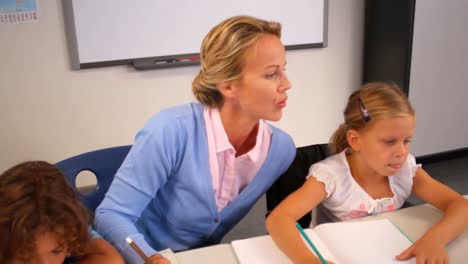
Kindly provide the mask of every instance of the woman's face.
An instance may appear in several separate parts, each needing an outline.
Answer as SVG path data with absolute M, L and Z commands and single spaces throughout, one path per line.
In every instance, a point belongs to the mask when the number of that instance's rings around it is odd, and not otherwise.
M 54 234 L 49 232 L 45 232 L 35 236 L 35 243 L 36 251 L 32 258 L 26 261 L 21 260 L 20 256 L 13 260 L 12 264 L 26 264 L 24 263 L 33 264 L 62 264 L 68 254 L 68 253 L 58 242 Z
M 291 89 L 291 84 L 288 79 L 285 72 L 286 59 L 285 56 L 285 49 L 279 38 L 271 34 L 265 34 L 253 45 L 247 49 L 244 55 L 244 62 L 240 79 L 233 81 L 231 86 L 232 90 L 232 98 L 229 98 L 240 113 L 255 121 L 262 119 L 273 121 L 278 121 L 282 116 L 282 110 L 286 105 L 287 98 L 286 90 Z

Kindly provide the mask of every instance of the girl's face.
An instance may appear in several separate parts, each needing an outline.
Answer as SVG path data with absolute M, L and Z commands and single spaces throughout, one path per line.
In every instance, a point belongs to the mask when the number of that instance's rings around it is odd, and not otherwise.
M 409 150 L 411 139 L 414 133 L 415 123 L 415 116 L 409 116 L 407 117 L 394 117 L 378 120 L 368 129 L 359 134 L 359 152 L 365 165 L 375 173 L 382 176 L 390 176 L 395 174 L 406 160 Z
M 286 75 L 285 70 L 286 61 L 285 54 L 285 49 L 279 38 L 270 34 L 265 34 L 251 47 L 247 49 L 244 55 L 244 61 L 241 78 L 232 82 L 230 86 L 232 90 L 228 99 L 240 113 L 255 121 L 262 119 L 274 121 L 278 121 L 282 116 L 282 110 L 286 105 L 287 96 L 285 91 L 292 87 Z
M 62 264 L 68 254 L 68 253 L 58 242 L 54 234 L 49 232 L 45 232 L 35 236 L 35 241 L 36 251 L 32 258 L 32 259 L 26 261 L 22 261 L 18 258 L 14 260 L 12 264 L 26 264 L 24 263 L 33 264 Z

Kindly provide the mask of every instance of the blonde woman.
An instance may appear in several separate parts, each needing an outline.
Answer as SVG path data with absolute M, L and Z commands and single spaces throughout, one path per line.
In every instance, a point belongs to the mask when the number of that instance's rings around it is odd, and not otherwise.
M 295 146 L 290 136 L 266 122 L 280 120 L 287 101 L 287 91 L 292 87 L 285 73 L 286 60 L 284 47 L 280 40 L 280 24 L 245 16 L 237 16 L 225 20 L 212 29 L 204 39 L 201 48 L 201 70 L 192 83 L 192 90 L 199 103 L 190 103 L 161 111 L 148 121 L 144 128 L 138 132 L 135 143 L 118 172 L 105 198 L 96 211 L 95 222 L 97 230 L 117 247 L 128 262 L 137 263 L 141 259 L 124 241 L 129 236 L 156 263 L 167 263 L 157 252 L 166 248 L 178 251 L 218 243 L 227 232 L 244 217 L 254 204 L 269 187 L 289 166 L 295 156 Z

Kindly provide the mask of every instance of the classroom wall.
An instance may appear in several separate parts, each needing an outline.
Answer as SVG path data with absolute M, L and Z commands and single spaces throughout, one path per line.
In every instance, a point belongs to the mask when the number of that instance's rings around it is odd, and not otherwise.
M 468 147 L 468 106 L 468 72 L 467 68 L 468 54 L 468 34 L 466 34 L 466 28 L 468 24 L 468 17 L 464 14 L 468 8 L 468 1 L 464 0 L 441 1 L 435 0 L 424 0 L 416 3 L 412 54 L 409 97 L 417 113 L 417 125 L 412 146 L 413 154 L 417 156 L 438 153 Z
M 24 24 L 0 24 L 0 81 L 0 125 L 0 149 L 1 153 L 0 172 L 23 160 L 43 159 L 54 163 L 68 157 L 92 150 L 119 145 L 132 144 L 135 133 L 143 126 L 145 121 L 160 109 L 194 100 L 191 91 L 191 81 L 198 70 L 198 66 L 147 71 L 137 71 L 129 66 L 119 66 L 72 71 L 64 28 L 61 0 L 50 1 L 38 0 L 40 8 L 40 21 Z M 342 120 L 342 113 L 348 94 L 358 87 L 361 81 L 364 11 L 364 0 L 354 1 L 329 1 L 328 28 L 328 47 L 321 49 L 310 49 L 287 52 L 287 72 L 294 87 L 289 92 L 288 105 L 284 112 L 283 119 L 275 124 L 290 133 L 298 146 L 328 142 L 329 137 Z M 78 184 L 86 185 L 86 181 Z

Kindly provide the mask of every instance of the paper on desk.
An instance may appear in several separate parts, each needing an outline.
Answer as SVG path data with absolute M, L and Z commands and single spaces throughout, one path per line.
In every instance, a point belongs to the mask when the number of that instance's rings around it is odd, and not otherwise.
M 405 261 L 399 261 L 395 260 L 396 256 L 412 245 L 412 242 L 394 225 L 387 219 L 382 219 L 362 222 L 346 222 L 323 224 L 313 228 L 337 259 L 337 263 L 353 263 L 366 264 L 370 263 L 389 264 L 415 264 L 417 259 L 413 258 Z
M 180 264 L 180 263 L 177 258 L 174 252 L 169 248 L 166 249 L 161 251 L 157 252 L 162 255 L 169 260 L 171 264 Z
M 263 236 L 239 240 L 231 242 L 232 247 L 240 264 L 292 264 L 291 260 L 279 249 L 269 235 Z M 326 248 L 321 240 L 311 229 L 304 230 L 326 260 L 336 262 L 336 259 Z M 303 240 L 306 245 L 308 244 Z
M 351 223 L 347 222 L 333 223 L 320 225 L 312 229 L 305 229 L 304 231 L 325 259 L 338 264 L 346 264 L 350 263 L 355 264 L 416 264 L 415 258 L 405 261 L 396 261 L 395 256 L 402 252 L 412 244 L 389 220 L 385 219 L 371 221 Z M 293 263 L 287 257 L 276 245 L 269 235 L 246 239 L 233 241 L 231 244 L 240 264 L 289 264 Z

